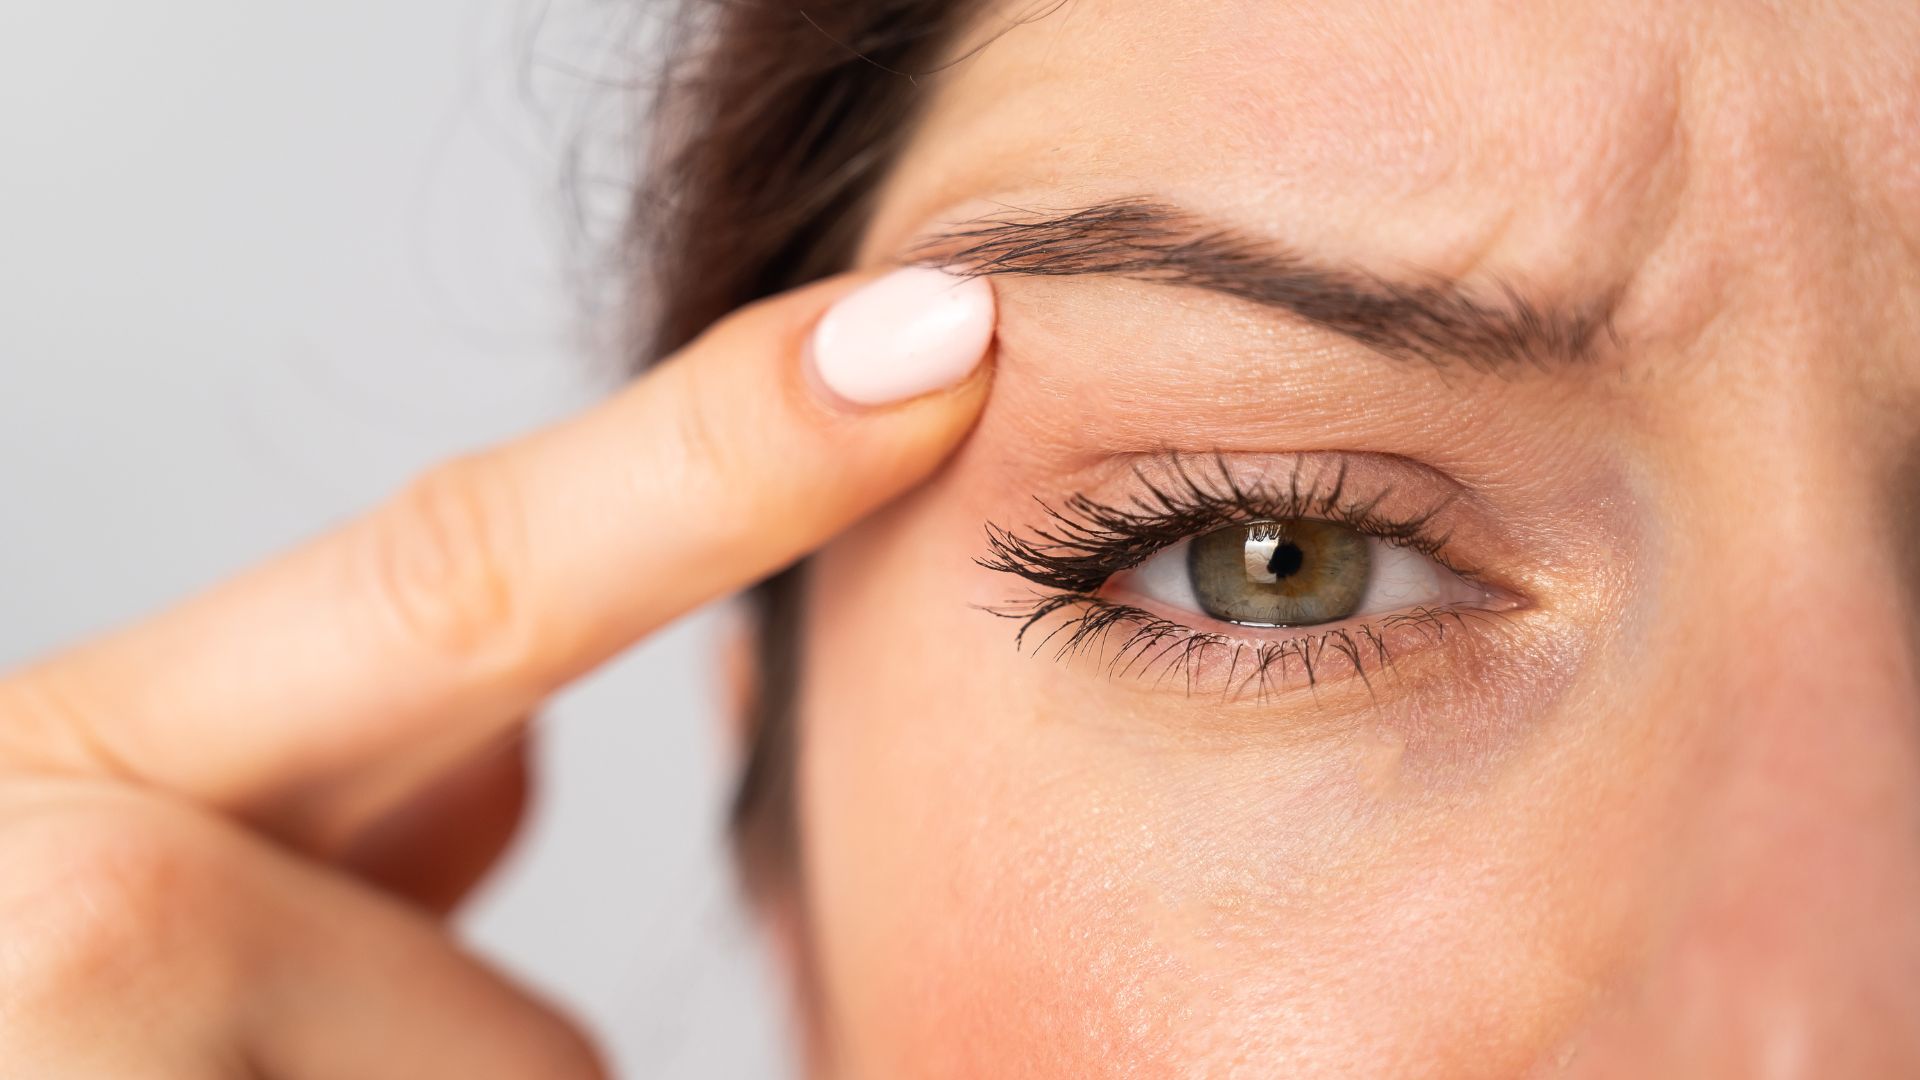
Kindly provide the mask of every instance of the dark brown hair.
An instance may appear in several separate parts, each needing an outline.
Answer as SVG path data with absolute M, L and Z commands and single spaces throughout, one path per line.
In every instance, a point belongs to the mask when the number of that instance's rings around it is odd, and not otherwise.
M 689 0 L 668 46 L 668 67 L 653 109 L 651 150 L 625 239 L 642 317 L 634 350 L 637 367 L 675 351 L 724 314 L 748 302 L 848 268 L 868 217 L 870 197 L 913 119 L 927 75 L 958 26 L 963 0 Z M 801 664 L 798 628 L 803 566 L 789 569 L 753 589 L 758 659 L 748 756 L 733 800 L 730 823 L 743 881 L 762 898 L 797 881 L 799 850 L 794 801 L 796 739 L 791 711 Z

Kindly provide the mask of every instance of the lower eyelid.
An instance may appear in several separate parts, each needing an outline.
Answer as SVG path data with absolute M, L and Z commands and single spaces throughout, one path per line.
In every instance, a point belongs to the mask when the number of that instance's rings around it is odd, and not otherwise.
M 1134 595 L 1059 597 L 1063 605 L 1052 615 L 1031 617 L 1022 635 L 1031 630 L 1037 652 L 1065 662 L 1085 657 L 1114 682 L 1135 681 L 1147 689 L 1219 696 L 1224 701 L 1265 701 L 1303 687 L 1324 687 L 1351 679 L 1372 697 L 1378 672 L 1407 673 L 1406 662 L 1425 654 L 1460 649 L 1462 640 L 1490 643 L 1485 624 L 1499 625 L 1508 610 L 1499 608 L 1417 608 L 1309 627 L 1269 628 L 1215 622 L 1204 617 L 1175 619 Z
M 1143 595 L 1131 589 L 1106 587 L 1086 599 L 1135 608 L 1145 616 L 1176 625 L 1195 634 L 1242 641 L 1254 645 L 1266 645 L 1344 630 L 1351 632 L 1362 626 L 1392 618 L 1409 610 L 1405 608 L 1368 613 L 1357 613 L 1339 621 L 1313 625 L 1275 626 L 1222 621 L 1195 611 L 1177 609 L 1161 599 Z

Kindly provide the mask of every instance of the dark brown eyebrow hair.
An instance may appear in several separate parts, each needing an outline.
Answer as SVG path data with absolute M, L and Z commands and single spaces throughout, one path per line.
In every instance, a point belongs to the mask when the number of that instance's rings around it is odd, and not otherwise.
M 1542 308 L 1503 280 L 1495 280 L 1492 298 L 1438 276 L 1401 281 L 1381 274 L 1316 264 L 1284 247 L 1205 220 L 1183 209 L 1145 199 L 1122 199 L 1064 212 L 1019 210 L 959 223 L 918 242 L 906 253 L 910 262 L 945 266 L 962 274 L 1056 276 L 1107 275 L 1196 287 L 1283 310 L 1389 356 L 1490 372 L 1526 367 L 1548 369 L 1587 362 L 1597 354 L 1601 335 L 1620 345 L 1611 321 L 1614 296 L 1574 309 Z

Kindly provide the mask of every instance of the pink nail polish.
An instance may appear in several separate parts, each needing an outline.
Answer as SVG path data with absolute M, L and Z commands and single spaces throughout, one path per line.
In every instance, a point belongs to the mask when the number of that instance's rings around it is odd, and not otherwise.
M 875 280 L 839 300 L 820 320 L 813 333 L 810 355 L 821 382 L 837 396 L 856 405 L 877 406 L 900 401 L 961 382 L 981 363 L 995 328 L 994 290 L 985 277 L 960 277 L 932 267 L 907 267 Z

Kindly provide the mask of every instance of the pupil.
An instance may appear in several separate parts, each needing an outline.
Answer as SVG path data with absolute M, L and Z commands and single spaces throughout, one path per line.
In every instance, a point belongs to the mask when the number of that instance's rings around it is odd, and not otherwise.
M 1268 572 L 1272 574 L 1278 579 L 1288 578 L 1300 570 L 1304 562 L 1304 554 L 1298 545 L 1292 542 L 1288 542 L 1277 545 L 1267 565 Z

